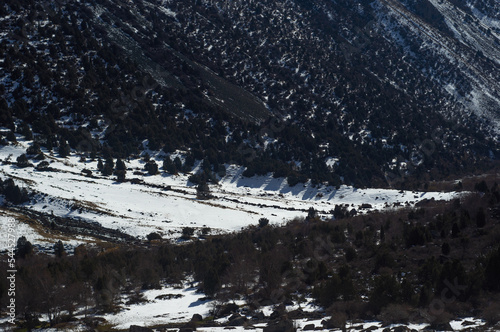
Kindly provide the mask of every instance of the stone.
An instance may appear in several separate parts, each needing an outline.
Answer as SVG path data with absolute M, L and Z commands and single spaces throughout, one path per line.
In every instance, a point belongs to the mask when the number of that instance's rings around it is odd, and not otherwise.
M 263 328 L 263 332 L 295 332 L 295 329 L 292 321 L 287 319 L 282 319 L 284 320 L 276 320 L 269 322 L 267 326 Z
M 191 319 L 191 322 L 199 322 L 203 320 L 202 316 L 199 314 L 194 314 Z
M 315 324 L 308 324 L 304 326 L 302 330 L 304 331 L 315 330 Z
M 242 326 L 247 320 L 247 318 L 237 313 L 235 313 L 229 318 L 228 323 L 231 326 Z
M 138 326 L 136 325 L 131 325 L 129 328 L 129 332 L 153 332 L 153 330 L 149 328 L 145 327 Z

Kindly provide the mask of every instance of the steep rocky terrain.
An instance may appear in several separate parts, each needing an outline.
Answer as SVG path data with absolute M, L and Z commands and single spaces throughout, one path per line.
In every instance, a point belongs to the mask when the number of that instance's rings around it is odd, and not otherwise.
M 499 103 L 499 26 L 498 3 L 426 0 L 356 2 L 342 1 L 139 1 L 100 0 L 83 2 L 35 2 L 27 1 L 5 1 L 1 8 L 1 46 L 3 56 L 1 71 L 1 124 L 13 131 L 35 136 L 40 145 L 52 149 L 68 143 L 72 151 L 106 157 L 125 157 L 142 153 L 144 148 L 168 154 L 176 150 L 188 151 L 195 160 L 207 160 L 206 173 L 219 171 L 224 163 L 236 163 L 247 167 L 246 175 L 273 173 L 287 178 L 291 184 L 312 179 L 316 183 L 388 186 L 422 188 L 427 181 L 484 170 L 498 157 Z

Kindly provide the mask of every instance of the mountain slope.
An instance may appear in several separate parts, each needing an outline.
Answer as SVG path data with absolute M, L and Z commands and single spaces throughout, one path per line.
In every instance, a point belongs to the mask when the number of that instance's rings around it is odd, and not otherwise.
M 115 0 L 103 0 L 73 3 L 63 1 L 35 3 L 27 1 L 8 1 L 1 7 L 2 65 L 2 125 L 18 133 L 32 131 L 40 144 L 52 150 L 67 141 L 74 152 L 117 158 L 161 150 L 168 155 L 177 149 L 189 151 L 191 160 L 206 160 L 205 173 L 216 172 L 225 162 L 247 166 L 246 176 L 274 173 L 276 177 L 287 177 L 291 184 L 311 179 L 317 183 L 423 188 L 426 182 L 490 168 L 498 156 L 499 103 L 498 22 L 494 9 L 480 3 L 381 0 L 353 3 L 346 1 L 158 1 L 126 2 Z

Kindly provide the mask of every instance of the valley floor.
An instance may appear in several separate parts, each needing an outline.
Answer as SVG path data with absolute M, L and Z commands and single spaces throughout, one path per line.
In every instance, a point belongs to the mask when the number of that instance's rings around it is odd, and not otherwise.
M 213 199 L 201 200 L 196 198 L 196 186 L 188 180 L 189 174 L 172 175 L 162 172 L 156 175 L 149 175 L 144 170 L 144 161 L 137 159 L 126 162 L 128 169 L 125 182 L 117 182 L 115 176 L 103 177 L 97 169 L 97 160 L 80 160 L 79 155 L 61 159 L 45 151 L 50 165 L 50 171 L 38 171 L 35 167 L 41 162 L 32 160 L 32 167 L 19 168 L 16 164 L 16 158 L 24 153 L 29 143 L 23 141 L 15 146 L 0 146 L 0 178 L 13 178 L 17 184 L 35 194 L 28 202 L 22 205 L 24 209 L 52 216 L 77 220 L 88 223 L 97 223 L 101 226 L 141 239 L 154 231 L 164 238 L 174 240 L 179 238 L 184 228 L 191 227 L 198 233 L 203 231 L 213 234 L 237 231 L 250 225 L 257 225 L 260 218 L 267 218 L 271 224 L 283 224 L 297 217 L 305 217 L 311 207 L 322 218 L 331 218 L 335 205 L 344 205 L 360 214 L 375 210 L 392 209 L 402 206 L 412 206 L 423 200 L 450 200 L 460 194 L 453 192 L 417 192 L 370 188 L 362 189 L 346 186 L 336 188 L 325 186 L 314 187 L 310 182 L 289 187 L 285 179 L 270 176 L 242 177 L 244 168 L 228 164 L 226 174 L 217 184 L 209 185 Z M 21 222 L 17 227 L 19 236 L 23 235 L 33 243 L 52 243 L 54 239 L 38 232 L 36 228 Z M 63 241 L 70 245 L 92 241 L 92 237 L 81 236 Z M 16 213 L 0 210 L 0 218 L 15 217 Z M 83 174 L 83 170 L 92 171 L 90 176 Z M 200 167 L 198 162 L 193 173 Z

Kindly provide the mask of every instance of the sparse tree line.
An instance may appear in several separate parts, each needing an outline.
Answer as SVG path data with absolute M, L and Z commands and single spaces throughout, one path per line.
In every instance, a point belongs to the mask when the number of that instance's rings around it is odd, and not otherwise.
M 451 317 L 478 315 L 492 324 L 498 322 L 500 257 L 499 237 L 500 195 L 498 184 L 479 183 L 476 187 L 487 191 L 448 203 L 430 202 L 420 207 L 384 213 L 375 213 L 327 221 L 320 221 L 313 211 L 283 227 L 270 226 L 266 218 L 236 234 L 212 236 L 205 232 L 202 241 L 198 240 L 193 228 L 183 230 L 183 238 L 188 241 L 181 245 L 164 244 L 158 234 L 150 234 L 148 247 L 141 247 L 124 245 L 93 247 L 82 245 L 67 253 L 61 240 L 55 244 L 53 255 L 36 253 L 26 238 L 20 238 L 17 245 L 18 321 L 24 327 L 39 327 L 38 318 L 41 313 L 47 314 L 52 325 L 71 320 L 73 315 L 83 310 L 91 325 L 93 314 L 114 311 L 127 304 L 118 302 L 122 293 L 130 294 L 133 301 L 141 301 L 141 291 L 160 287 L 165 283 L 178 284 L 191 275 L 206 295 L 218 301 L 213 313 L 215 317 L 227 312 L 227 305 L 237 299 L 247 301 L 249 314 L 259 318 L 259 306 L 277 304 L 304 303 L 306 297 L 311 296 L 334 317 L 328 324 L 340 327 L 348 319 L 380 319 L 387 322 L 424 321 L 429 318 L 415 314 L 429 308 L 454 286 L 456 293 L 447 293 L 442 312 L 431 311 L 431 323 L 446 323 Z M 2 303 L 6 301 L 7 282 L 2 278 L 0 288 Z

